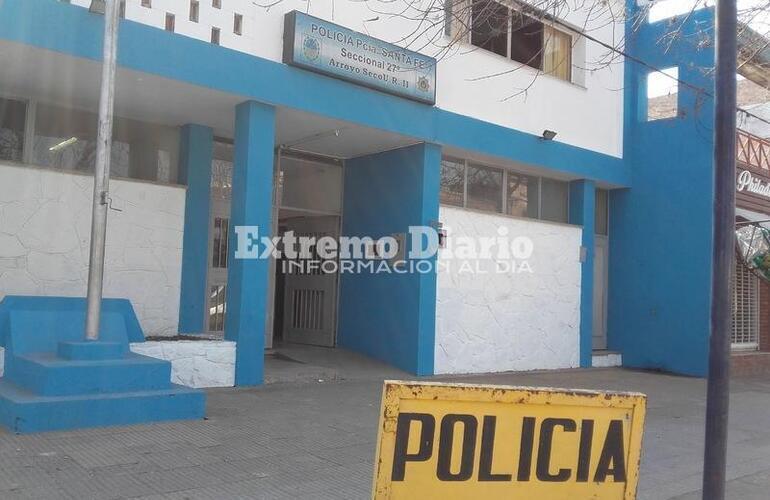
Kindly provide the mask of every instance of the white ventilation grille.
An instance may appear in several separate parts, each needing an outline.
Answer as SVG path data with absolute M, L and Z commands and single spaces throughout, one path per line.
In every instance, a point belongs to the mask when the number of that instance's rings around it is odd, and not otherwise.
M 324 298 L 324 290 L 299 289 L 293 290 L 292 303 L 293 308 L 292 321 L 292 327 L 297 329 L 308 330 L 323 330 L 324 326 L 324 316 L 323 312 Z
M 733 325 L 731 342 L 734 349 L 754 349 L 758 348 L 759 330 L 759 279 L 744 265 L 740 262 L 736 262 L 734 277 L 734 300 Z

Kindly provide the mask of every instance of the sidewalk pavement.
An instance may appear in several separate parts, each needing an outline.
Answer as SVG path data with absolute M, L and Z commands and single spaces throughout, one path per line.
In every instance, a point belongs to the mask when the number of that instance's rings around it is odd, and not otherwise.
M 278 383 L 255 389 L 222 389 L 209 391 L 208 420 L 23 436 L 0 431 L 0 499 L 105 499 L 128 498 L 157 499 L 369 499 L 382 379 L 368 379 Z M 594 369 L 462 377 L 439 377 L 443 380 L 507 384 L 641 391 L 649 395 L 639 493 L 639 499 L 700 499 L 705 403 L 705 380 L 617 369 Z M 767 499 L 770 481 L 770 379 L 733 380 L 729 445 L 728 498 Z

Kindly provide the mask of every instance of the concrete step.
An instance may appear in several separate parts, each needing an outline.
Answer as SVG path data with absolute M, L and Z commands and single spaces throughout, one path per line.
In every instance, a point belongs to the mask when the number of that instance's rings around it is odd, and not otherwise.
M 617 367 L 622 366 L 622 356 L 619 352 L 607 350 L 594 350 L 592 354 L 592 367 L 596 368 L 605 367 Z
M 23 388 L 41 396 L 67 396 L 91 394 L 116 393 L 151 390 L 161 390 L 170 388 L 171 363 L 167 361 L 130 353 L 118 359 L 76 360 L 62 358 L 53 353 L 12 354 L 6 353 L 5 379 Z
M 178 420 L 202 419 L 205 411 L 205 392 L 171 384 L 167 389 L 104 394 L 92 394 L 72 396 L 40 396 L 3 378 L 0 382 L 0 422 L 16 433 L 26 433 L 121 425 L 127 425 L 163 421 Z

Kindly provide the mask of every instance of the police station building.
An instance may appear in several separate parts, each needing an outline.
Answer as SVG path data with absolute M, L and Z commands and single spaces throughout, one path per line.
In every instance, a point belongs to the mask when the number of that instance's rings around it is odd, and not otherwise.
M 262 384 L 265 352 L 288 345 L 306 344 L 350 350 L 418 375 L 624 365 L 701 376 L 706 372 L 709 328 L 713 192 L 711 142 L 713 45 L 682 35 L 665 49 L 657 43 L 667 21 L 596 17 L 588 8 L 543 15 L 516 2 L 490 0 L 402 3 L 280 1 L 269 6 L 246 0 L 126 0 L 121 8 L 104 297 L 129 299 L 147 341 L 131 344 L 134 351 L 174 361 L 177 380 L 192 386 Z M 104 16 L 90 11 L 91 0 L 0 0 L 0 296 L 84 297 L 86 283 Z M 265 248 L 260 238 L 286 236 L 393 239 L 396 257 L 364 242 L 364 255 L 393 272 L 360 272 L 284 266 L 291 255 L 239 258 Z M 675 112 L 663 117 L 647 115 L 651 68 L 664 69 L 689 85 L 668 84 Z M 439 253 L 419 257 L 437 272 L 418 272 L 405 251 L 417 238 L 409 228 L 433 229 Z M 712 10 L 697 10 L 683 25 L 685 35 L 712 21 Z M 506 245 L 512 255 L 484 254 L 476 242 Z M 640 66 L 607 47 L 616 47 L 647 63 Z M 324 260 L 316 247 L 307 260 Z

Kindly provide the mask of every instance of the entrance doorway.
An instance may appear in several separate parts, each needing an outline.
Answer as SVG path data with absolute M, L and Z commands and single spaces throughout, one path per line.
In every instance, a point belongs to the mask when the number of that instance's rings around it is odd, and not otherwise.
M 232 194 L 233 145 L 221 139 L 214 142 L 210 196 L 211 201 L 209 219 L 208 261 L 206 306 L 204 314 L 204 325 L 208 334 L 221 335 L 224 331 L 227 285 L 230 225 L 230 209 Z
M 323 259 L 314 245 L 310 248 L 311 258 L 302 258 L 298 256 L 292 259 L 281 259 L 278 263 L 275 275 L 275 318 L 277 328 L 273 328 L 274 340 L 330 347 L 335 346 L 338 274 L 336 270 L 336 260 Z M 295 237 L 308 237 L 318 239 L 326 237 L 337 239 L 339 231 L 339 216 L 298 216 L 279 221 L 279 234 L 293 233 Z
M 331 347 L 336 344 L 338 277 L 335 266 L 327 265 L 312 246 L 311 258 L 273 261 L 265 336 L 265 346 L 272 349 L 275 341 Z M 337 239 L 340 231 L 342 200 L 342 160 L 323 157 L 279 149 L 276 153 L 273 208 L 273 234 L 280 235 L 291 232 L 297 237 L 311 237 L 317 240 L 327 236 Z M 211 333 L 222 333 L 224 329 L 227 276 L 228 234 L 233 234 L 230 225 L 230 211 L 232 168 L 232 145 L 216 143 L 214 153 L 210 223 L 208 288 L 209 292 L 206 325 Z

